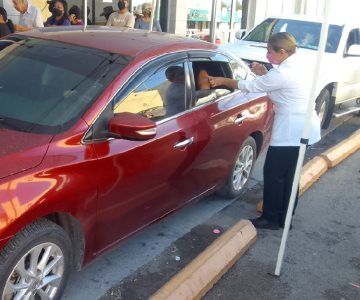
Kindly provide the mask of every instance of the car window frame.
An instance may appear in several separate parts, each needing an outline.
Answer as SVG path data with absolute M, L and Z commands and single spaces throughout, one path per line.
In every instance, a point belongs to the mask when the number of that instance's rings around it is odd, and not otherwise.
M 184 112 L 163 119 L 155 122 L 157 126 L 184 114 L 189 112 L 192 108 L 191 104 L 192 94 L 189 72 L 188 55 L 187 51 L 181 51 L 169 53 L 158 56 L 148 61 L 140 68 L 135 71 L 124 84 L 120 86 L 114 96 L 109 100 L 107 104 L 99 115 L 94 121 L 87 132 L 83 136 L 82 143 L 87 144 L 102 142 L 114 139 L 108 136 L 107 124 L 114 115 L 115 99 L 123 99 L 147 79 L 160 70 L 167 66 L 180 63 L 184 63 L 185 73 L 185 82 L 186 104 Z
M 143 68 L 143 72 L 136 72 L 131 80 L 131 77 L 126 84 L 122 88 L 120 92 L 113 97 L 112 101 L 112 110 L 115 106 L 116 99 L 121 99 L 120 102 L 124 99 L 133 91 L 147 80 L 152 76 L 158 72 L 170 66 L 182 63 L 184 64 L 185 78 L 185 110 L 182 112 L 177 114 L 160 120 L 155 122 L 157 124 L 161 124 L 176 117 L 185 113 L 191 108 L 190 104 L 191 100 L 191 94 L 189 78 L 189 71 L 187 63 L 187 57 L 186 53 L 181 54 L 177 53 L 163 56 L 160 60 L 156 59 L 153 60 Z M 157 69 L 152 69 L 155 65 Z
M 238 64 L 246 71 L 246 75 L 244 79 L 248 78 L 250 70 L 249 69 L 244 62 L 239 61 L 239 60 L 232 56 L 226 55 L 228 54 L 210 51 L 190 51 L 189 54 L 189 65 L 191 80 L 191 87 L 193 96 L 192 99 L 192 109 L 198 109 L 200 108 L 222 100 L 225 97 L 227 97 L 239 92 L 239 90 L 235 89 L 230 91 L 230 93 L 221 96 L 213 100 L 203 103 L 199 105 L 196 105 L 197 100 L 196 93 L 196 88 L 194 72 L 192 65 L 193 62 L 211 62 L 211 61 L 219 63 L 223 63 L 227 64 L 229 73 L 227 77 L 228 78 L 234 79 L 234 71 L 230 64 L 232 61 Z M 223 72 L 226 76 L 226 72 L 224 69 Z

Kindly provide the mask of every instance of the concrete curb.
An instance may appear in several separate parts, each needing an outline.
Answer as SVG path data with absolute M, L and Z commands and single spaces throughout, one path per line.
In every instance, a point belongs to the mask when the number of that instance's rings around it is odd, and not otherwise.
M 321 157 L 325 159 L 329 167 L 333 167 L 340 163 L 342 161 L 355 152 L 360 149 L 360 129 L 353 134 L 348 138 L 341 142 L 337 145 L 331 148 L 327 151 L 320 155 Z
M 300 181 L 299 194 L 300 196 L 316 181 L 328 170 L 328 165 L 326 161 L 320 156 L 315 156 L 312 160 L 305 164 L 305 165 L 302 169 Z
M 355 152 L 360 149 L 360 129 L 356 131 L 349 137 L 318 156 L 315 157 L 306 164 L 302 169 L 300 181 L 300 188 L 299 195 L 301 195 L 315 182 L 330 168 L 335 166 Z M 261 199 L 256 206 L 256 211 L 260 213 L 262 212 L 263 205 L 263 201 Z
M 201 299 L 212 287 L 219 279 L 239 258 L 256 240 L 256 229 L 249 220 L 241 220 L 222 235 L 209 246 L 182 270 L 169 281 L 150 298 L 150 300 L 160 300 Z

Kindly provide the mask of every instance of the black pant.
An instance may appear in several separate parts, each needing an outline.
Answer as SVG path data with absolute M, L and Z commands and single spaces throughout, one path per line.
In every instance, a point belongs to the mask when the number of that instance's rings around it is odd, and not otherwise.
M 262 217 L 263 217 L 270 221 L 277 222 L 282 226 L 284 225 L 288 206 L 291 194 L 291 191 L 300 147 L 296 146 L 270 146 L 267 153 L 263 172 L 264 178 L 263 205 L 263 212 Z M 298 189 L 297 192 L 293 214 L 297 205 L 298 199 Z

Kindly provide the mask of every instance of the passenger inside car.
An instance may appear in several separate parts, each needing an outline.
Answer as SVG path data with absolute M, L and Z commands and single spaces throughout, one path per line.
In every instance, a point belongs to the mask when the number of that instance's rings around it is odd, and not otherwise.
M 185 110 L 185 75 L 183 67 L 175 65 L 177 66 L 171 66 L 166 69 L 165 73 L 166 77 L 170 83 L 167 89 L 165 94 L 165 98 L 166 116 L 169 117 L 177 114 Z
M 212 64 L 210 69 L 208 72 L 208 66 L 209 64 L 201 62 L 197 63 L 194 62 L 193 65 L 195 82 L 196 90 L 196 106 L 212 101 L 213 101 L 222 96 L 230 93 L 232 90 L 222 88 L 212 89 L 209 82 L 209 76 L 213 74 L 219 74 L 220 69 L 215 71 L 212 71 L 217 64 Z

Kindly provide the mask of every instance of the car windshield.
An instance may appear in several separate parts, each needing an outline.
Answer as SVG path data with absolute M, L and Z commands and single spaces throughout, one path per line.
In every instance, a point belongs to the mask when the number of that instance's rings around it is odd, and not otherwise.
M 320 39 L 321 23 L 297 20 L 268 18 L 259 25 L 243 39 L 247 41 L 262 42 L 267 43 L 271 35 L 280 32 L 289 32 L 294 36 L 297 42 L 297 47 L 315 50 L 318 49 Z M 334 53 L 337 51 L 343 28 L 342 26 L 334 25 L 330 25 L 328 35 L 325 52 Z
M 37 133 L 58 133 L 67 129 L 75 123 L 100 94 L 104 89 L 129 62 L 131 58 L 117 54 L 110 53 L 99 50 L 76 46 L 59 42 L 16 35 L 5 39 L 0 39 L 0 128 L 8 128 L 21 131 Z

